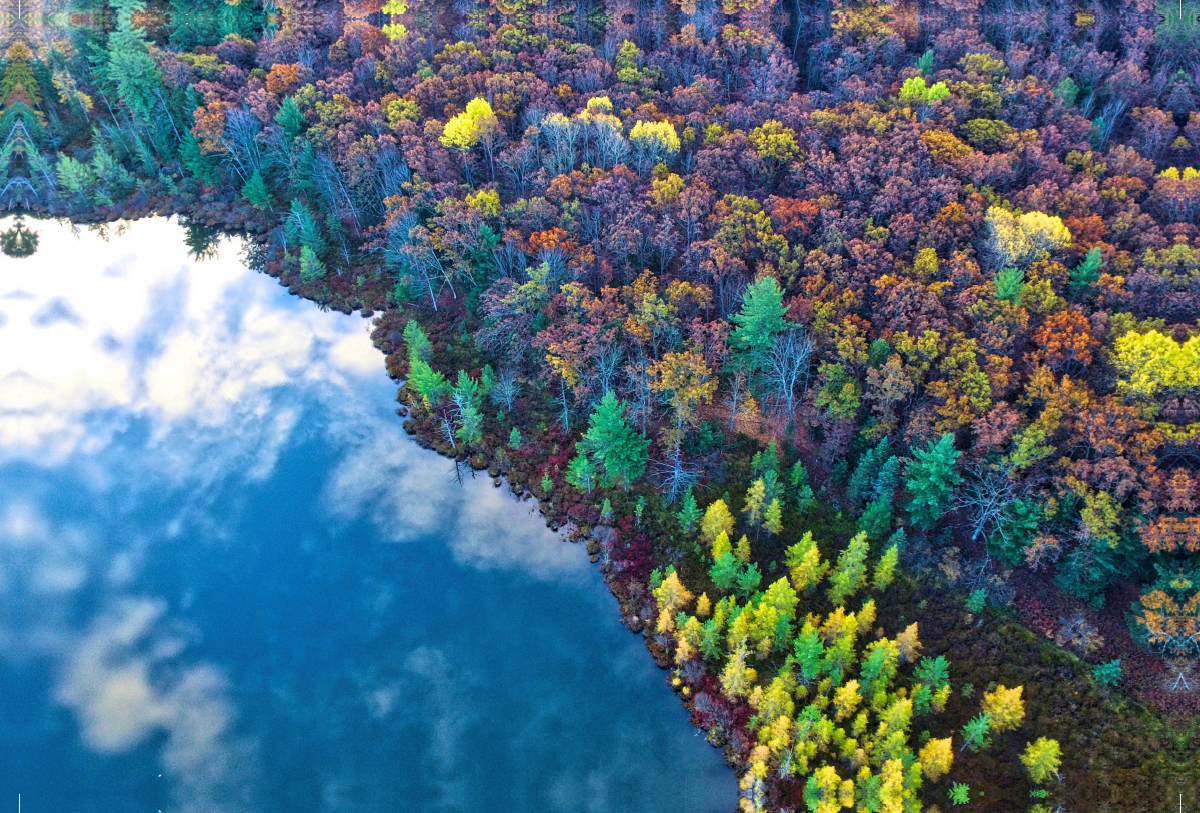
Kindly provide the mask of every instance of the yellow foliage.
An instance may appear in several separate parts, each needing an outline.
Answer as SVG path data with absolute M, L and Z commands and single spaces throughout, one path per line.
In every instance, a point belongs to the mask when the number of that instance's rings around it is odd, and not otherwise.
M 1162 390 L 1179 391 L 1200 386 L 1200 336 L 1192 337 L 1181 345 L 1172 338 L 1152 330 L 1145 333 L 1128 332 L 1116 340 L 1113 352 L 1113 363 L 1121 374 L 1119 390 L 1124 394 L 1136 397 L 1153 398 Z
M 726 553 L 732 553 L 732 548 L 728 533 L 723 530 L 712 542 L 711 551 L 714 561 L 718 559 Z
M 1025 710 L 1022 698 L 1023 685 L 1010 689 L 1000 685 L 994 691 L 985 693 L 982 702 L 982 709 L 984 713 L 991 715 L 991 721 L 992 729 L 997 732 L 1003 732 L 1017 729 L 1024 721 Z
M 947 737 L 943 739 L 932 739 L 920 750 L 919 757 L 924 777 L 932 782 L 936 782 L 950 770 L 953 760 L 952 738 Z
M 1048 257 L 1050 251 L 1068 247 L 1071 242 L 1071 235 L 1061 218 L 1036 211 L 1018 215 L 996 206 L 988 208 L 985 220 L 985 232 L 987 236 L 989 250 L 997 267 L 1022 266 Z
M 681 145 L 680 140 L 673 125 L 668 122 L 647 122 L 639 120 L 635 124 L 630 133 L 630 141 L 636 145 L 657 152 L 677 153 Z
M 733 532 L 734 524 L 733 516 L 725 502 L 719 499 L 709 506 L 701 523 L 701 539 L 711 544 L 721 533 L 725 533 L 727 537 Z

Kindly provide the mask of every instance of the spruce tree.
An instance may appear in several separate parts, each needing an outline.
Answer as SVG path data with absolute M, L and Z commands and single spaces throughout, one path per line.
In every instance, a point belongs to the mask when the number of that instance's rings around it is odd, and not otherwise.
M 731 318 L 737 327 L 729 335 L 729 344 L 745 352 L 749 359 L 751 369 L 760 369 L 766 364 L 768 352 L 776 334 L 786 329 L 788 323 L 784 319 L 787 310 L 783 303 L 783 293 L 777 281 L 770 277 L 763 277 L 750 284 L 744 292 L 742 309 Z
M 905 484 L 911 496 L 907 508 L 914 524 L 919 528 L 932 529 L 947 509 L 954 489 L 962 480 L 955 467 L 960 453 L 954 449 L 954 437 L 950 434 L 945 434 L 936 442 L 931 442 L 925 450 L 914 450 L 914 460 L 908 464 L 906 472 L 907 478 Z
M 622 485 L 626 490 L 643 476 L 647 462 L 648 440 L 627 423 L 624 416 L 626 405 L 609 390 L 589 419 L 589 428 L 577 446 L 578 450 L 592 457 L 603 468 L 605 485 Z

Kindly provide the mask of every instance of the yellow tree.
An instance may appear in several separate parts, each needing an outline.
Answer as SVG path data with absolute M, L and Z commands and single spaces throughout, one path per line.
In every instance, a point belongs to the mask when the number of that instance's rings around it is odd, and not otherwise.
M 919 754 L 919 760 L 922 767 L 924 777 L 932 782 L 936 782 L 950 770 L 953 760 L 952 738 L 947 737 L 943 739 L 931 739 L 921 750 Z
M 726 503 L 719 499 L 708 507 L 701 524 L 701 540 L 710 544 L 723 532 L 728 537 L 733 532 L 734 524 L 734 519 Z
M 982 712 L 991 715 L 991 727 L 993 731 L 998 732 L 1014 730 L 1020 726 L 1024 720 L 1025 714 L 1024 704 L 1021 696 L 1024 690 L 1021 685 L 1010 690 L 1002 685 L 997 687 L 994 691 L 985 693 L 982 702 Z
M 651 363 L 648 369 L 650 390 L 666 394 L 676 417 L 675 424 L 668 437 L 668 445 L 677 448 L 683 439 L 685 426 L 693 421 L 697 409 L 704 403 L 711 400 L 717 389 L 717 383 L 701 352 L 693 349 L 682 353 L 667 352 L 661 360 Z

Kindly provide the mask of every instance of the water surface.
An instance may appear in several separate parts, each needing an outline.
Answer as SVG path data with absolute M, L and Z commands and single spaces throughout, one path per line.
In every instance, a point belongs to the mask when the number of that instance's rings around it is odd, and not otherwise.
M 41 248 L 31 260 L 0 260 L 0 801 L 22 795 L 23 811 L 120 813 L 140 811 L 730 811 L 737 789 L 719 754 L 696 735 L 641 642 L 619 625 L 614 601 L 580 549 L 549 532 L 533 510 L 482 478 L 456 485 L 449 462 L 410 443 L 394 413 L 394 391 L 362 318 L 322 312 L 241 266 L 233 245 L 202 264 L 188 259 L 178 225 L 145 220 L 107 239 L 41 223 Z

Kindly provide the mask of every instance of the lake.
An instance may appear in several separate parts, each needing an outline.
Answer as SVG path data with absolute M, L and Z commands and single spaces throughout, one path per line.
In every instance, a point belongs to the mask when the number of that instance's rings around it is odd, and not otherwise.
M 548 531 L 535 509 L 483 477 L 455 483 L 452 463 L 412 443 L 395 413 L 395 391 L 363 318 L 322 311 L 244 267 L 232 242 L 204 263 L 188 258 L 180 225 L 152 219 L 103 235 L 40 222 L 41 247 L 32 259 L 0 261 L 0 804 L 31 813 L 391 811 L 732 811 L 737 782 L 717 751 L 699 737 L 640 640 L 619 624 L 617 608 L 584 550 Z

